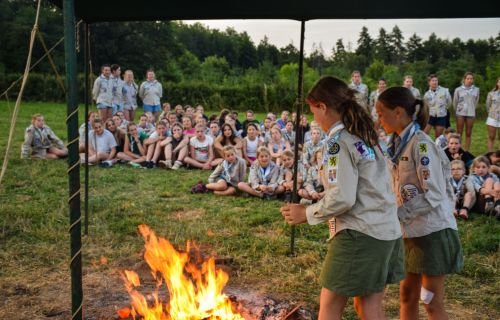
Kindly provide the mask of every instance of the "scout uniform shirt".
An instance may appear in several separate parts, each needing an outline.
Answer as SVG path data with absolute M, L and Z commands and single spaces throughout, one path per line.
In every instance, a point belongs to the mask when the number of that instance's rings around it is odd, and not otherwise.
M 233 186 L 237 186 L 239 182 L 243 181 L 246 174 L 246 161 L 240 158 L 241 157 L 236 157 L 235 162 L 231 164 L 225 160 L 219 164 L 210 176 L 209 175 L 208 182 L 211 183 L 216 183 L 219 177 L 220 178 L 224 179 L 228 184 Z
M 258 161 L 255 161 L 252 165 L 249 172 L 248 181 L 251 187 L 255 189 L 260 185 L 272 186 L 271 187 L 273 191 L 278 187 L 278 181 L 280 173 L 280 168 L 273 161 L 269 161 L 268 165 L 265 169 L 261 167 Z
M 377 239 L 386 241 L 398 239 L 401 235 L 401 228 L 397 216 L 397 210 L 384 157 L 378 148 L 373 149 L 369 147 L 359 138 L 347 132 L 339 121 L 332 128 L 325 144 L 323 154 L 322 175 L 326 192 L 324 197 L 316 203 L 306 207 L 306 215 L 309 224 L 316 224 L 333 219 L 329 225 L 335 224 L 335 228 L 330 228 L 331 233 L 330 238 L 343 229 L 355 230 Z
M 486 106 L 488 113 L 488 117 L 493 119 L 497 121 L 500 121 L 500 90 L 495 90 L 497 91 L 492 91 L 488 93 L 487 99 L 486 102 Z
M 476 112 L 475 112 L 479 99 L 479 89 L 473 85 L 469 87 L 462 86 L 455 89 L 453 101 L 453 105 L 456 111 L 456 115 L 460 116 L 475 117 Z
M 149 105 L 160 105 L 160 99 L 162 96 L 162 87 L 161 83 L 156 80 L 152 80 L 154 81 L 144 81 L 141 85 L 139 91 L 139 96 L 142 100 L 144 104 Z
M 416 99 L 421 99 L 421 95 L 419 89 L 416 88 L 412 86 L 409 88 L 408 88 L 411 92 L 415 98 Z
M 457 230 L 457 223 L 453 215 L 454 201 L 454 192 L 450 182 L 451 174 L 450 162 L 442 150 L 437 147 L 428 135 L 423 132 L 416 123 L 410 123 L 401 133 L 400 152 L 390 153 L 394 160 L 390 163 L 393 180 L 393 191 L 397 195 L 398 215 L 402 225 L 404 237 L 411 238 L 420 237 L 448 228 Z
M 123 89 L 125 82 L 119 77 L 115 77 L 111 76 L 112 88 L 112 103 L 116 105 L 123 106 L 124 103 L 123 98 L 123 94 L 124 90 Z
M 96 102 L 96 104 L 100 104 L 104 106 L 111 107 L 113 98 L 113 85 L 111 77 L 107 78 L 102 74 L 95 80 L 92 92 L 93 98 Z
M 64 149 L 64 144 L 55 134 L 49 127 L 44 125 L 42 128 L 37 128 L 32 125 L 25 130 L 25 139 L 23 144 L 21 148 L 21 158 L 25 159 L 30 157 L 31 155 L 36 156 L 42 156 L 46 153 L 46 149 L 55 146 L 60 149 Z
M 446 116 L 448 107 L 451 103 L 451 96 L 448 89 L 438 86 L 435 91 L 429 89 L 425 94 L 423 99 L 425 103 L 429 106 L 429 112 L 430 116 L 435 117 L 442 117 Z

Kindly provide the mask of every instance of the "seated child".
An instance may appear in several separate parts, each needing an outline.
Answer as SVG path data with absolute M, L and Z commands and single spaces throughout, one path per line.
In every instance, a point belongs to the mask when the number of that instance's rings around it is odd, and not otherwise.
M 246 174 L 246 162 L 238 156 L 234 147 L 229 145 L 223 147 L 224 159 L 221 163 L 219 163 L 214 171 L 208 179 L 209 183 L 205 187 L 209 190 L 213 190 L 214 194 L 219 195 L 231 195 L 235 194 L 238 183 L 243 181 Z
M 187 136 L 183 134 L 183 128 L 180 123 L 176 123 L 171 127 L 172 132 L 172 136 L 162 141 L 160 145 L 164 150 L 165 160 L 159 161 L 160 165 L 168 169 L 178 170 L 183 164 L 183 161 L 187 155 L 188 151 L 189 140 Z
M 144 162 L 144 166 L 149 169 L 154 168 L 162 150 L 161 142 L 167 138 L 166 133 L 166 124 L 162 121 L 157 124 L 155 132 L 153 132 L 144 142 L 145 147 L 146 145 L 147 150 L 146 157 L 146 161 Z
M 314 201 L 314 202 L 324 197 L 325 193 L 324 185 L 321 180 L 321 176 L 320 170 L 323 160 L 322 149 L 314 151 L 312 165 L 307 172 L 307 177 L 304 184 L 304 188 L 299 190 L 298 194 L 301 198 Z
M 448 145 L 448 140 L 450 136 L 452 133 L 456 133 L 456 131 L 454 128 L 450 127 L 444 130 L 444 133 L 437 137 L 435 141 L 436 146 L 444 150 Z
M 256 159 L 256 155 L 258 147 L 261 146 L 261 142 L 258 136 L 259 135 L 258 128 L 256 124 L 251 122 L 246 126 L 247 135 L 242 140 L 242 148 L 243 158 L 247 161 L 247 166 L 251 166 Z
M 283 140 L 281 130 L 278 125 L 271 127 L 271 139 L 267 144 L 271 157 L 272 161 L 274 161 L 279 167 L 281 164 L 282 158 L 282 153 L 286 150 L 290 150 L 290 143 L 284 139 Z
M 318 150 L 322 150 L 323 146 L 323 143 L 321 139 L 322 135 L 321 129 L 316 126 L 311 127 L 310 133 L 311 137 L 310 141 L 306 142 L 303 147 L 302 156 L 302 162 L 305 168 L 307 169 L 312 166 L 313 158 L 314 153 Z
M 89 145 L 88 162 L 91 164 L 95 164 L 101 162 L 111 165 L 115 160 L 117 144 L 114 135 L 107 130 L 103 128 L 103 124 L 100 119 L 95 119 L 93 123 L 93 130 L 89 134 Z M 85 154 L 81 152 L 80 157 L 83 164 L 85 161 Z
M 212 161 L 214 160 L 213 141 L 211 137 L 205 135 L 205 128 L 201 125 L 197 125 L 195 128 L 195 136 L 190 139 L 189 148 L 189 154 L 184 160 L 185 163 L 195 168 L 206 170 L 211 170 L 213 166 Z
M 30 158 L 47 159 L 59 159 L 67 156 L 68 151 L 63 142 L 47 125 L 45 125 L 43 114 L 35 114 L 32 118 L 32 123 L 25 131 L 25 138 L 21 148 L 21 158 L 24 159 Z
M 284 198 L 284 202 L 291 202 L 292 200 L 293 185 L 294 161 L 294 153 L 290 150 L 284 150 L 282 157 L 283 164 L 281 168 L 278 184 L 283 187 L 285 193 Z M 303 166 L 299 161 L 298 165 L 297 182 L 297 191 L 301 188 L 303 181 Z
M 271 156 L 269 150 L 265 147 L 259 147 L 257 151 L 257 159 L 251 166 L 248 179 L 248 183 L 244 182 L 238 183 L 238 189 L 251 195 L 262 198 L 268 199 L 272 199 L 278 194 L 283 192 L 283 187 L 278 186 L 278 181 L 280 170 L 278 166 L 271 160 Z
M 465 173 L 465 166 L 462 160 L 453 160 L 451 163 L 451 174 L 452 176 L 450 180 L 454 190 L 456 200 L 455 204 L 454 215 L 461 218 L 467 220 L 469 212 L 472 207 L 475 203 L 476 197 L 474 188 L 471 181 Z
M 125 161 L 129 161 L 132 166 L 139 167 L 139 162 L 140 163 L 146 160 L 146 149 L 143 144 L 145 139 L 147 139 L 147 136 L 145 132 L 139 132 L 135 123 L 129 121 L 128 126 L 128 132 L 126 136 L 123 151 L 117 154 L 117 158 Z
M 476 193 L 476 197 L 477 201 L 474 209 L 480 212 L 490 215 L 495 214 L 500 220 L 500 183 L 497 176 L 489 172 L 490 166 L 489 160 L 485 156 L 480 156 L 474 159 L 471 170 L 473 171 L 470 178 Z

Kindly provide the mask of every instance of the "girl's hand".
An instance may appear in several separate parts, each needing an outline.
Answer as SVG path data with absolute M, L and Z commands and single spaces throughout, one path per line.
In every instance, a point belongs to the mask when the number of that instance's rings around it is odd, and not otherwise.
M 288 224 L 293 225 L 305 223 L 307 222 L 306 211 L 305 207 L 300 204 L 288 203 L 286 204 L 280 208 L 280 211 L 282 215 L 285 219 Z

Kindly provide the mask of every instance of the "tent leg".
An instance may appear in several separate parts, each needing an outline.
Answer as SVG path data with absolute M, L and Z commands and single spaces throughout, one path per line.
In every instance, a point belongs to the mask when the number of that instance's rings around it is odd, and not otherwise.
M 64 0 L 63 5 L 64 24 L 65 40 L 64 38 L 67 90 L 67 117 L 68 149 L 69 153 L 68 162 L 69 195 L 70 235 L 70 246 L 71 258 L 70 262 L 71 278 L 72 318 L 80 320 L 83 318 L 82 305 L 83 298 L 82 281 L 82 275 L 81 232 L 80 191 L 80 175 L 78 141 L 78 118 L 76 64 L 77 59 L 75 45 L 75 29 L 76 25 L 75 21 L 74 0 Z

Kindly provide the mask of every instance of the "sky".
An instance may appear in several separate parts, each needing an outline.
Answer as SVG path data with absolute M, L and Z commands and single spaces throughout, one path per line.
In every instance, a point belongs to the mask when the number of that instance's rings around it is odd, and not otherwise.
M 366 26 L 372 38 L 377 38 L 380 27 L 390 32 L 396 24 L 401 29 L 406 40 L 415 33 L 425 41 L 433 31 L 439 38 L 451 40 L 458 37 L 463 41 L 470 39 L 486 39 L 497 36 L 500 31 L 500 18 L 489 18 L 471 19 L 415 19 L 371 20 L 315 20 L 307 21 L 305 25 L 305 40 L 304 47 L 306 54 L 312 51 L 313 45 L 319 46 L 321 44 L 325 54 L 329 54 L 339 38 L 343 39 L 344 46 L 351 44 L 354 50 L 361 31 L 362 26 Z M 229 26 L 240 32 L 246 31 L 256 45 L 267 35 L 269 42 L 280 48 L 292 42 L 298 49 L 300 42 L 300 22 L 291 20 L 190 20 L 183 22 L 188 24 L 199 22 L 212 29 L 224 30 Z

